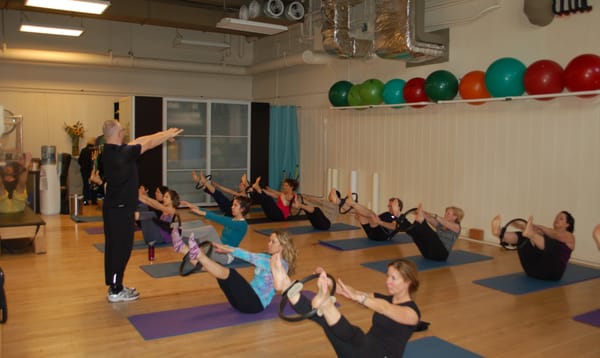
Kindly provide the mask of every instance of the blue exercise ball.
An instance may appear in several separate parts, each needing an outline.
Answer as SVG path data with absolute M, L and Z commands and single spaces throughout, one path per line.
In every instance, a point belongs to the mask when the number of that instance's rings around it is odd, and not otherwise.
M 385 83 L 383 91 L 383 99 L 385 104 L 397 104 L 406 103 L 403 95 L 403 91 L 406 81 L 401 79 L 392 79 Z
M 487 69 L 485 77 L 485 83 L 489 93 L 494 97 L 498 97 L 519 96 L 523 94 L 525 90 L 523 79 L 527 67 L 520 61 L 514 58 L 506 57 L 494 61 Z

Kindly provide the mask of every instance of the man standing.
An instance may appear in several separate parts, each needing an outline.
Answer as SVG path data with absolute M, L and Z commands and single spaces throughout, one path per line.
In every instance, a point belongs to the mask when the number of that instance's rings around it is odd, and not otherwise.
M 140 155 L 149 150 L 162 144 L 168 140 L 171 141 L 184 130 L 172 128 L 150 135 L 139 137 L 127 144 L 123 144 L 124 132 L 119 122 L 115 120 L 106 120 L 103 126 L 103 134 L 106 141 L 102 155 L 103 172 L 105 180 L 105 196 L 103 208 L 104 231 L 105 237 L 105 283 L 109 286 L 107 298 L 109 302 L 133 301 L 139 298 L 139 294 L 135 288 L 128 288 L 123 285 L 123 276 L 132 251 L 134 234 L 134 213 L 137 207 L 139 182 L 136 161 Z

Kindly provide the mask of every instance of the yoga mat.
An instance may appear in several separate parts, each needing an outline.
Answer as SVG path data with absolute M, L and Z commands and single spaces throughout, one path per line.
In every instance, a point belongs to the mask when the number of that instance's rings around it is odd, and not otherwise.
M 307 220 L 307 219 L 306 215 L 300 215 L 298 216 L 289 216 L 287 220 L 281 221 L 274 221 L 266 217 L 254 218 L 247 218 L 246 220 L 248 224 L 270 223 L 273 222 L 283 222 L 296 221 Z
M 82 222 L 94 222 L 103 221 L 103 217 L 101 216 L 78 216 L 72 215 L 70 216 L 73 221 L 77 223 Z
M 329 232 L 341 231 L 350 230 L 360 229 L 359 227 L 343 223 L 335 223 L 331 225 L 330 230 L 321 230 L 315 229 L 312 225 L 292 227 L 288 228 L 270 228 L 266 229 L 254 230 L 258 233 L 269 236 L 272 232 L 278 230 L 282 230 L 287 232 L 292 235 L 298 235 L 314 233 Z
M 573 319 L 577 321 L 591 325 L 596 327 L 600 327 L 600 309 L 593 311 L 580 315 L 574 317 Z
M 467 350 L 434 336 L 430 336 L 408 342 L 403 357 L 406 358 L 435 358 L 439 357 L 450 358 L 469 358 L 484 357 Z
M 519 295 L 562 286 L 587 280 L 596 278 L 600 278 L 600 270 L 586 267 L 574 264 L 568 264 L 567 268 L 561 280 L 557 281 L 549 281 L 536 279 L 528 276 L 523 272 L 516 273 L 478 280 L 474 281 L 474 283 L 514 295 Z
M 357 238 L 336 240 L 324 241 L 319 241 L 320 244 L 334 249 L 343 251 L 369 248 L 399 244 L 412 243 L 413 241 L 411 237 L 406 234 L 397 234 L 393 239 L 386 241 L 377 241 L 371 240 L 367 238 Z
M 179 269 L 181 261 L 176 262 L 154 263 L 153 264 L 141 265 L 140 268 L 149 275 L 154 278 L 161 278 L 168 277 L 179 276 Z M 233 262 L 229 264 L 223 266 L 230 268 L 238 268 L 251 267 L 252 265 L 245 261 L 236 258 Z M 197 272 L 193 272 L 192 274 L 204 272 L 206 271 L 199 271 Z
M 130 322 L 138 331 L 145 340 L 149 340 L 226 327 L 261 321 L 278 317 L 278 312 L 281 296 L 276 295 L 270 305 L 262 312 L 254 314 L 248 314 L 242 313 L 231 307 L 229 303 L 223 303 L 166 311 L 135 315 L 128 318 Z M 284 311 L 285 315 L 294 315 L 295 313 L 292 308 L 288 305 Z M 308 291 L 302 291 L 307 297 L 312 298 L 315 293 Z
M 148 247 L 144 241 L 142 240 L 134 240 L 132 250 L 145 249 Z M 105 244 L 103 243 L 95 243 L 92 245 L 101 252 L 104 253 L 105 251 Z M 155 245 L 156 248 L 158 248 L 171 245 L 170 243 L 160 243 Z
M 427 259 L 421 256 L 416 256 L 404 257 L 412 261 L 416 264 L 418 271 L 422 271 L 440 268 L 477 262 L 492 259 L 492 257 L 469 252 L 460 250 L 453 250 L 446 261 L 436 261 Z M 387 273 L 387 264 L 393 259 L 384 260 L 362 263 L 361 265 L 383 273 Z

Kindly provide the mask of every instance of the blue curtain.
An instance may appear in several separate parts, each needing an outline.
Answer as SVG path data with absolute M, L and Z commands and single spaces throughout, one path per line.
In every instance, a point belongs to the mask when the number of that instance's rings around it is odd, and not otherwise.
M 299 135 L 297 119 L 297 112 L 295 106 L 270 106 L 270 121 L 269 144 L 269 181 L 268 185 L 273 188 L 279 190 L 282 181 L 287 177 L 295 178 L 299 172 Z

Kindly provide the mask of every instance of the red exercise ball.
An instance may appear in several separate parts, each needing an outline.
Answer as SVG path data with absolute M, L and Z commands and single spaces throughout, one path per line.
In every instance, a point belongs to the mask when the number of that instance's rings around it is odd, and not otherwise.
M 461 79 L 459 85 L 459 93 L 462 98 L 467 100 L 469 99 L 473 99 L 490 98 L 491 96 L 486 87 L 485 82 L 485 71 L 471 71 L 464 75 Z M 486 103 L 485 102 L 477 102 L 468 102 L 469 104 L 474 105 L 480 105 Z
M 565 87 L 572 92 L 596 90 L 600 90 L 600 56 L 593 54 L 583 54 L 571 60 L 566 67 L 563 75 Z M 592 97 L 595 95 L 588 95 L 586 96 L 578 96 L 581 97 Z
M 564 72 L 561 66 L 556 62 L 549 60 L 540 60 L 533 63 L 526 69 L 523 80 L 526 92 L 531 95 L 546 94 L 558 93 L 562 92 L 564 88 L 563 73 Z M 552 97 L 545 98 L 536 98 L 539 100 L 549 100 L 554 98 Z
M 403 94 L 404 98 L 407 103 L 416 102 L 427 102 L 428 98 L 425 91 L 425 79 L 420 77 L 416 77 L 407 81 L 403 89 Z M 427 105 L 415 105 L 410 107 L 421 108 Z

